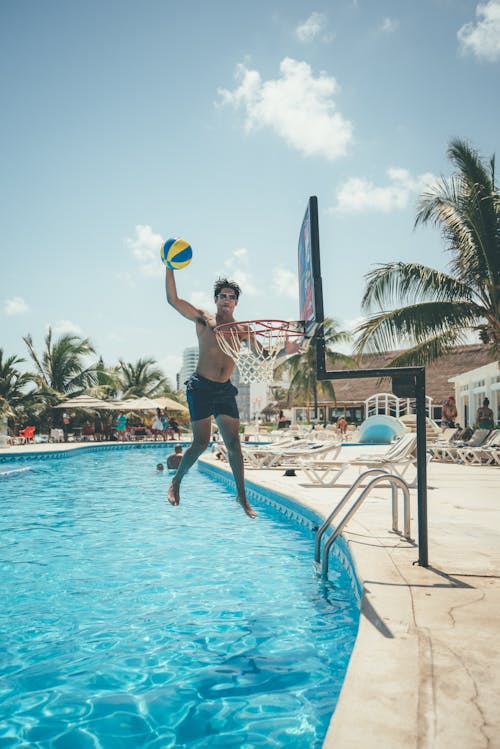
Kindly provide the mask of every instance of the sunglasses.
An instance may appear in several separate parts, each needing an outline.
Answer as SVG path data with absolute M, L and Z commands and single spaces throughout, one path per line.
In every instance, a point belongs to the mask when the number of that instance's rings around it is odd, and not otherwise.
M 233 301 L 237 298 L 235 294 L 221 293 L 218 294 L 219 299 L 223 300 L 227 299 Z

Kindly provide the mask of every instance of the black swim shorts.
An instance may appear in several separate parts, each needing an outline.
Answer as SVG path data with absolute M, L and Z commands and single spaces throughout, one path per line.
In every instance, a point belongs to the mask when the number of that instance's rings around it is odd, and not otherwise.
M 237 388 L 228 380 L 222 383 L 209 380 L 196 373 L 194 373 L 186 382 L 186 393 L 190 414 L 191 421 L 196 421 L 207 418 L 211 416 L 227 415 L 237 419 L 239 418 L 239 414 L 235 396 L 238 392 Z

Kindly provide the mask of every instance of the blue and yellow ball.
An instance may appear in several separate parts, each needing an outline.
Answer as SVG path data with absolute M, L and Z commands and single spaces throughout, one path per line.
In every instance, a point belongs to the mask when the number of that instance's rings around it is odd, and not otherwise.
M 192 249 L 188 241 L 182 238 L 173 238 L 166 241 L 161 250 L 161 258 L 164 264 L 169 268 L 177 270 L 184 268 L 191 262 L 192 256 Z

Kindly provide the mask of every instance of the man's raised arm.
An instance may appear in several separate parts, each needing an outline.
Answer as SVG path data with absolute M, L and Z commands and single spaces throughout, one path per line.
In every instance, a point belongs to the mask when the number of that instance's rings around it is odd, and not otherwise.
M 188 319 L 193 321 L 197 321 L 205 318 L 206 314 L 201 310 L 195 307 L 189 302 L 178 297 L 173 269 L 166 268 L 166 277 L 165 281 L 167 301 L 172 306 L 181 314 Z

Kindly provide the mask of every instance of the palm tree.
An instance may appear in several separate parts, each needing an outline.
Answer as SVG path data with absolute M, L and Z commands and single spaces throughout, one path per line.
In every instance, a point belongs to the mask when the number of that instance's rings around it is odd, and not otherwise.
M 120 373 L 118 367 L 106 367 L 101 355 L 95 367 L 95 385 L 87 390 L 90 395 L 97 398 L 103 399 L 116 398 L 121 388 L 121 382 Z
M 407 346 L 405 351 L 392 359 L 391 365 L 425 364 L 435 360 L 457 344 L 466 343 L 466 334 L 472 330 L 496 357 L 500 352 L 500 196 L 495 181 L 495 161 L 493 156 L 487 166 L 481 159 L 477 151 L 465 142 L 457 139 L 449 143 L 448 156 L 457 171 L 449 180 L 443 179 L 420 198 L 415 225 L 431 223 L 440 227 L 450 253 L 449 273 L 438 271 L 420 264 L 395 262 L 380 265 L 367 274 L 367 286 L 362 302 L 363 308 L 369 311 L 374 303 L 384 310 L 370 316 L 356 331 L 359 335 L 356 350 L 387 351 Z M 400 305 L 388 311 L 384 308 L 394 304 Z
M 335 402 L 335 394 L 332 380 L 317 381 L 316 354 L 318 330 L 312 338 L 310 345 L 305 353 L 299 353 L 290 357 L 274 371 L 278 378 L 286 369 L 289 373 L 290 381 L 288 392 L 288 404 L 292 399 L 314 404 L 314 417 L 318 418 L 318 399 L 320 395 L 327 397 L 330 401 Z M 356 367 L 355 363 L 351 357 L 333 350 L 334 346 L 351 340 L 351 334 L 345 331 L 338 331 L 336 322 L 332 319 L 325 318 L 322 327 L 324 341 L 326 362 L 332 365 L 343 364 L 349 367 Z
M 87 365 L 85 360 L 89 355 L 94 353 L 94 349 L 89 340 L 70 334 L 62 334 L 57 341 L 52 341 L 52 329 L 50 328 L 45 340 L 45 348 L 40 358 L 36 353 L 31 335 L 23 337 L 36 368 L 33 378 L 38 385 L 39 392 L 48 405 L 54 405 L 66 395 L 78 395 L 95 383 L 96 376 L 94 363 Z
M 35 399 L 35 390 L 26 391 L 26 386 L 34 380 L 31 374 L 22 372 L 18 369 L 18 365 L 23 363 L 25 360 L 14 355 L 4 359 L 4 352 L 0 347 L 0 416 L 14 417 L 24 410 L 34 405 Z
M 134 363 L 127 363 L 120 359 L 118 368 L 120 376 L 123 398 L 149 397 L 153 397 L 158 395 L 166 390 L 170 391 L 170 384 L 162 371 L 157 365 L 156 360 L 152 358 L 140 358 Z

